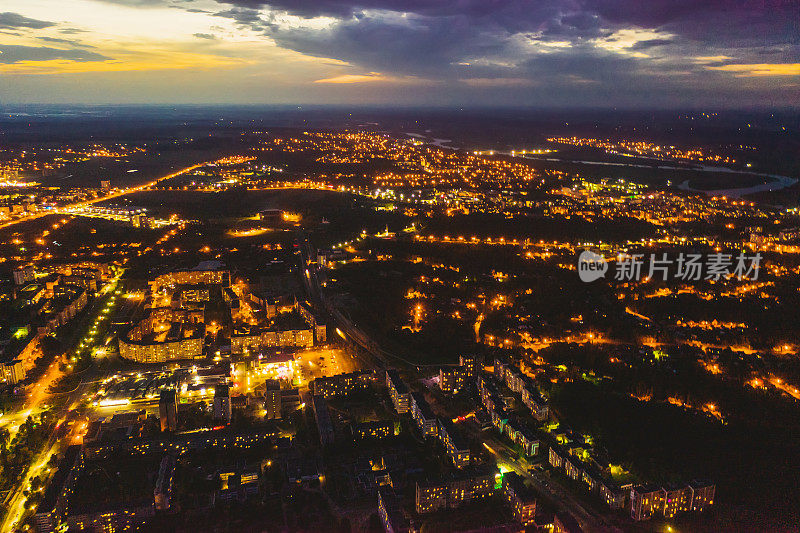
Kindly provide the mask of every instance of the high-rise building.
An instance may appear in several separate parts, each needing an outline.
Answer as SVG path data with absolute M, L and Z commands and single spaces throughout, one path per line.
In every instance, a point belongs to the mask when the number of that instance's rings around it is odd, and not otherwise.
M 176 431 L 177 425 L 177 391 L 174 389 L 163 389 L 160 394 L 159 403 L 159 414 L 161 427 L 161 431 Z
M 467 377 L 465 369 L 461 367 L 441 367 L 439 373 L 439 383 L 440 389 L 444 392 L 456 394 L 458 392 L 465 386 Z
M 446 509 L 448 505 L 449 485 L 448 481 L 444 480 L 435 480 L 437 481 L 417 482 L 416 487 L 416 511 L 420 514 L 436 511 L 442 509 Z
M 321 445 L 331 444 L 334 440 L 334 430 L 325 398 L 320 395 L 314 395 L 312 398 L 312 406 L 316 421 Z
M 357 371 L 356 372 L 346 373 L 315 378 L 312 383 L 313 394 L 322 396 L 327 399 L 338 396 L 346 396 L 357 390 L 362 389 L 366 387 L 365 373 Z
M 496 467 L 483 464 L 452 471 L 437 479 L 416 483 L 416 511 L 420 514 L 428 513 L 441 509 L 455 509 L 468 502 L 492 496 L 495 486 L 495 478 L 499 473 Z
M 230 422 L 232 415 L 232 409 L 229 390 L 229 385 L 216 385 L 213 404 L 213 414 L 215 419 Z
M 714 503 L 715 489 L 715 485 L 707 482 L 694 480 L 688 485 L 692 492 L 692 499 L 690 509 L 691 511 L 702 512 Z
M 167 454 L 161 461 L 154 491 L 154 498 L 155 508 L 159 510 L 168 510 L 171 505 L 173 490 L 173 484 L 176 461 L 174 456 Z
M 28 266 L 23 268 L 18 269 L 13 272 L 13 278 L 16 285 L 21 285 L 35 279 L 35 270 L 33 266 Z
M 392 489 L 382 487 L 378 489 L 378 513 L 381 519 L 385 533 L 405 533 L 413 530 L 408 521 L 401 510 L 399 500 Z
M 460 468 L 470 464 L 470 449 L 468 444 L 462 434 L 449 420 L 443 419 L 439 419 L 439 437 L 444 445 L 447 452 L 456 467 Z
M 26 370 L 21 360 L 19 359 L 12 360 L 2 363 L 2 376 L 6 381 L 8 383 L 13 385 L 25 379 L 26 375 Z
M 631 509 L 631 519 L 638 521 L 647 520 L 651 518 L 655 512 L 662 509 L 663 503 L 663 496 L 660 487 L 652 485 L 640 485 L 632 488 L 630 493 Z
M 459 355 L 459 364 L 464 370 L 466 376 L 470 378 L 476 377 L 481 366 L 482 362 L 482 358 L 480 356 L 472 354 L 474 355 Z
M 267 380 L 264 398 L 265 417 L 268 419 L 277 419 L 281 418 L 282 401 L 282 397 L 279 380 Z
M 548 418 L 549 414 L 549 407 L 548 402 L 541 394 L 532 379 L 524 375 L 523 385 L 521 389 L 521 397 L 522 401 L 530 410 L 532 415 L 538 420 L 544 420 Z
M 535 522 L 536 506 L 536 499 L 535 494 L 531 488 L 524 484 L 523 478 L 515 472 L 511 471 L 503 474 L 502 486 L 504 499 L 511 508 L 516 520 L 520 522 L 523 526 L 527 526 Z
M 397 371 L 393 369 L 386 370 L 386 382 L 395 410 L 400 414 L 409 412 L 409 393 L 408 389 L 400 377 Z
M 672 485 L 666 485 L 661 488 L 661 498 L 663 503 L 662 512 L 665 518 L 673 518 L 678 512 L 685 512 L 691 504 L 691 490 L 688 486 Z
M 379 421 L 374 421 L 358 423 L 353 425 L 352 430 L 354 438 L 361 440 L 368 439 L 381 439 L 394 435 L 394 423 L 390 420 L 377 420 Z
M 428 403 L 421 393 L 413 392 L 410 395 L 410 404 L 412 416 L 423 437 L 437 437 L 438 423 Z

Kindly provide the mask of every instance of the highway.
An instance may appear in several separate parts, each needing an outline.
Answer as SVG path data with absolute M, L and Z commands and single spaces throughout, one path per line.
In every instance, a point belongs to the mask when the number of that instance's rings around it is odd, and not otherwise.
M 166 180 L 171 179 L 184 173 L 188 172 L 205 164 L 205 162 L 187 167 L 175 172 L 166 175 L 144 184 L 132 187 L 121 189 L 106 195 L 89 200 L 66 205 L 50 210 L 39 212 L 23 217 L 11 220 L 0 224 L 0 230 L 17 224 L 30 221 L 50 215 L 59 214 L 64 210 L 76 209 L 97 203 L 121 197 L 147 189 L 154 186 L 160 182 Z

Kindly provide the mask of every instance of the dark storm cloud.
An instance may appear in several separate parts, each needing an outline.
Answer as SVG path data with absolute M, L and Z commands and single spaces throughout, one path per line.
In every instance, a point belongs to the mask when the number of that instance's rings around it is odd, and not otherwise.
M 565 35 L 579 34 L 581 26 L 587 35 L 598 36 L 598 24 L 591 16 L 562 19 L 561 8 L 570 2 L 547 0 L 535 3 L 463 0 L 454 2 L 415 2 L 380 0 L 367 3 L 327 2 L 270 2 L 235 0 L 236 7 L 217 13 L 274 39 L 279 46 L 320 57 L 331 57 L 376 69 L 411 74 L 431 74 L 469 58 L 493 54 L 502 54 L 513 34 L 529 31 L 537 33 L 542 39 L 563 39 Z M 282 25 L 281 12 L 303 17 L 334 16 L 336 22 L 329 28 L 318 30 Z M 272 9 L 260 11 L 256 8 L 265 6 Z
M 10 12 L 0 13 L 0 28 L 5 29 L 17 29 L 21 28 L 40 29 L 50 27 L 55 25 L 55 23 L 46 21 L 38 20 L 26 17 L 16 13 Z
M 94 0 L 143 9 L 165 7 L 223 17 L 270 40 L 280 47 L 317 57 L 341 68 L 341 78 L 357 80 L 366 73 L 380 73 L 371 77 L 392 84 L 403 78 L 445 90 L 436 100 L 445 103 L 472 99 L 483 104 L 498 98 L 505 102 L 537 101 L 604 105 L 632 101 L 663 102 L 759 102 L 773 90 L 784 98 L 799 79 L 785 68 L 782 77 L 762 74 L 770 69 L 733 71 L 709 70 L 719 66 L 800 63 L 800 0 Z M 229 31 L 212 28 L 194 38 L 203 39 Z M 68 34 L 79 30 L 59 27 L 55 30 Z M 79 53 L 75 50 L 54 53 Z
M 660 29 L 700 42 L 729 47 L 800 43 L 800 0 L 545 0 L 533 2 L 529 0 L 298 0 L 217 0 L 221 3 L 249 10 L 267 8 L 303 17 L 330 16 L 344 20 L 360 16 L 363 12 L 373 10 L 413 14 L 434 19 L 460 17 L 485 30 L 499 30 L 512 32 L 549 30 L 555 34 L 572 34 L 584 38 L 595 34 L 603 27 L 634 27 Z
M 695 57 L 726 56 L 743 63 L 758 63 L 761 50 L 781 50 L 770 57 L 779 62 L 800 62 L 800 0 L 542 0 L 535 2 L 524 0 L 458 0 L 454 1 L 332 0 L 321 2 L 286 0 L 233 0 L 227 3 L 256 14 L 255 8 L 262 7 L 262 15 L 253 27 L 266 33 L 282 46 L 313 55 L 333 57 L 370 69 L 392 72 L 446 76 L 454 70 L 451 65 L 466 62 L 476 65 L 494 64 L 500 66 L 544 59 L 551 43 L 568 43 L 569 50 L 559 50 L 562 55 L 593 57 L 590 52 L 615 38 L 619 44 L 615 54 L 639 54 L 635 66 L 658 60 L 660 68 L 672 68 L 672 63 L 681 63 L 684 71 L 701 74 L 704 69 L 696 67 Z M 338 21 L 324 31 L 287 27 L 274 22 L 274 10 L 305 17 L 324 15 L 336 17 Z M 616 32 L 639 32 L 630 41 L 616 36 Z M 577 76 L 592 71 L 591 64 L 583 72 L 576 63 Z M 520 36 L 527 37 L 527 43 L 521 43 Z
M 543 38 L 560 36 L 576 39 L 587 39 L 600 36 L 609 29 L 631 27 L 655 29 L 674 34 L 681 38 L 711 46 L 729 48 L 743 48 L 782 45 L 800 45 L 800 0 L 477 0 L 215 0 L 225 7 L 219 14 L 233 18 L 242 24 L 256 25 L 259 11 L 281 12 L 305 18 L 324 16 L 336 18 L 342 21 L 363 20 L 365 13 L 378 11 L 412 15 L 432 21 L 458 18 L 469 22 L 464 26 L 486 33 L 501 33 L 538 32 Z M 169 5 L 198 12 L 193 0 L 101 0 L 107 2 L 131 6 Z
M 460 17 L 439 17 L 428 20 L 421 24 L 415 22 L 389 21 L 379 17 L 365 15 L 344 21 L 325 31 L 308 31 L 302 28 L 284 28 L 274 21 L 265 21 L 263 30 L 281 46 L 319 57 L 330 57 L 368 66 L 372 69 L 410 74 L 444 74 L 441 69 L 448 69 L 452 63 L 474 56 L 482 56 L 500 51 L 507 36 L 491 34 L 479 35 L 480 30 L 471 25 L 468 19 Z
M 566 94 L 591 85 L 597 93 L 607 92 L 609 99 L 624 92 L 638 91 L 643 98 L 668 93 L 691 95 L 692 91 L 713 90 L 712 84 L 730 84 L 729 74 L 707 70 L 709 66 L 734 63 L 752 64 L 800 62 L 800 0 L 216 0 L 220 9 L 214 13 L 273 40 L 280 47 L 313 56 L 340 60 L 352 66 L 351 73 L 378 72 L 385 75 L 410 76 L 453 84 L 470 84 L 474 87 L 496 85 L 507 90 L 546 85 Z M 187 0 L 161 0 L 161 4 L 193 11 L 209 6 Z M 128 5 L 154 5 L 160 0 L 105 0 Z
M 65 50 L 47 47 L 35 47 L 15 45 L 0 45 L 0 63 L 9 64 L 24 61 L 69 60 L 76 61 L 97 61 L 111 59 L 98 53 L 86 50 L 70 49 Z
M 586 9 L 593 9 L 608 22 L 664 29 L 693 40 L 732 48 L 737 47 L 762 46 L 781 43 L 800 44 L 800 2 L 793 0 L 659 0 L 620 2 L 616 0 L 590 0 L 585 3 Z
M 429 16 L 447 16 L 459 13 L 469 16 L 484 16 L 494 11 L 506 9 L 510 6 L 525 6 L 529 9 L 535 9 L 538 2 L 491 0 L 455 0 L 449 1 L 437 0 L 277 0 L 218 0 L 219 2 L 246 8 L 257 9 L 268 7 L 304 17 L 331 16 L 341 18 L 348 17 L 365 10 L 381 10 L 419 14 Z M 561 2 L 567 4 L 571 2 Z
M 650 48 L 661 46 L 669 45 L 674 43 L 674 39 L 652 39 L 648 40 L 640 41 L 630 47 L 633 50 L 646 50 Z
M 239 24 L 245 26 L 249 26 L 256 31 L 260 31 L 264 22 L 261 18 L 258 10 L 247 8 L 235 7 L 228 10 L 222 11 L 215 13 L 215 16 L 234 19 Z
M 102 2 L 133 7 L 149 7 L 162 5 L 166 3 L 164 0 L 101 0 Z
M 310 0 L 216 0 L 220 3 L 252 11 L 258 11 L 264 8 L 306 18 L 325 16 L 342 20 L 361 19 L 370 12 L 392 12 L 398 14 L 413 15 L 430 20 L 446 20 L 457 18 L 488 30 L 520 31 L 537 30 L 567 14 L 574 18 L 574 24 L 569 19 L 562 22 L 566 25 L 596 25 L 591 14 L 582 14 L 578 0 L 540 0 L 533 2 L 526 0 L 365 0 L 346 1 L 334 0 L 314 1 Z

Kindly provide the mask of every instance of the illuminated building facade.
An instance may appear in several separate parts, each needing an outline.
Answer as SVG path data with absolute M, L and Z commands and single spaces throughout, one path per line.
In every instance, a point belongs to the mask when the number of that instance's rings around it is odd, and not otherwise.
M 424 437 L 436 437 L 438 430 L 438 422 L 431 409 L 428 403 L 424 398 L 421 393 L 413 392 L 410 395 L 410 408 L 412 416 L 418 428 Z
M 532 525 L 535 521 L 536 507 L 536 499 L 535 494 L 531 488 L 525 485 L 522 477 L 514 471 L 503 473 L 502 489 L 505 501 L 511 508 L 515 518 L 519 522 L 524 526 Z
M 449 473 L 442 479 L 416 483 L 416 513 L 423 514 L 443 509 L 454 509 L 459 507 L 464 503 L 491 496 L 494 492 L 495 486 L 495 478 L 498 473 L 497 468 L 486 465 L 477 465 Z
M 230 422 L 232 415 L 232 408 L 229 389 L 228 385 L 217 385 L 215 388 L 213 404 L 213 414 L 215 419 Z
M 661 488 L 661 497 L 663 504 L 661 511 L 665 518 L 672 518 L 680 512 L 684 512 L 688 511 L 691 504 L 692 495 L 690 487 L 675 485 L 668 485 Z
M 449 484 L 446 480 L 436 482 L 418 482 L 416 486 L 416 512 L 422 514 L 436 511 L 442 509 L 446 509 L 448 505 Z
M 380 439 L 392 436 L 394 435 L 394 423 L 390 420 L 378 420 L 380 421 L 375 421 L 359 423 L 353 426 L 353 436 L 357 439 Z
M 397 371 L 398 370 L 390 369 L 386 371 L 386 382 L 395 410 L 400 414 L 409 412 L 409 391 L 405 384 L 400 377 Z
M 14 360 L 7 361 L 2 364 L 2 373 L 4 380 L 8 383 L 13 385 L 25 379 L 26 373 L 23 363 L 20 359 L 12 359 Z
M 151 501 L 143 505 L 120 508 L 103 509 L 97 512 L 72 514 L 67 517 L 66 523 L 69 531 L 92 531 L 113 533 L 119 531 L 128 531 L 140 529 L 146 521 L 155 516 L 155 507 Z
M 631 509 L 631 518 L 636 521 L 649 520 L 658 511 L 663 507 L 663 496 L 660 487 L 653 485 L 640 485 L 632 488 L 630 493 Z
M 200 358 L 203 354 L 203 338 L 198 334 L 191 337 L 162 342 L 153 342 L 135 341 L 120 335 L 119 344 L 120 357 L 133 361 L 143 363 L 162 363 L 167 361 Z
M 536 419 L 541 421 L 547 419 L 549 415 L 549 406 L 547 400 L 543 398 L 538 389 L 532 381 L 533 380 L 527 379 L 523 385 L 521 391 L 521 398 L 523 403 L 530 409 L 531 413 Z
M 455 394 L 465 387 L 467 375 L 463 367 L 453 367 L 441 367 L 439 373 L 439 384 L 440 388 L 443 392 Z
M 237 354 L 257 350 L 262 347 L 312 347 L 314 344 L 314 330 L 310 329 L 282 330 L 282 331 L 271 329 L 243 334 L 233 334 L 231 337 L 231 352 Z
M 26 267 L 18 269 L 13 272 L 13 280 L 16 285 L 22 285 L 35 279 L 35 267 L 31 265 Z
M 564 470 L 568 477 L 574 480 L 581 480 L 581 463 L 579 459 L 575 457 L 566 457 L 564 461 Z
M 448 420 L 439 419 L 439 437 L 443 444 L 449 456 L 457 468 L 461 468 L 467 466 L 470 461 L 470 450 L 468 444 L 459 430 Z
M 620 509 L 624 508 L 626 499 L 626 494 L 625 490 L 612 481 L 603 479 L 599 484 L 599 493 L 603 501 L 612 509 Z
M 525 376 L 519 369 L 515 368 L 511 365 L 507 365 L 505 368 L 505 382 L 509 389 L 516 393 L 521 394 L 523 387 L 526 383 Z
M 189 270 L 174 271 L 159 276 L 150 282 L 151 287 L 153 292 L 157 292 L 162 286 L 169 285 L 196 285 L 201 284 L 222 285 L 224 288 L 230 286 L 230 273 L 228 270 L 206 269 L 199 269 Z
M 386 533 L 405 533 L 411 531 L 409 522 L 401 511 L 398 499 L 393 490 L 385 487 L 378 488 L 378 513 Z
M 561 468 L 564 464 L 564 452 L 554 446 L 550 446 L 548 454 L 548 461 L 550 465 L 556 468 Z
M 362 389 L 366 386 L 365 376 L 362 372 L 356 371 L 357 372 L 346 373 L 323 377 L 315 378 L 312 384 L 314 395 L 318 395 L 327 398 L 339 396 L 346 396 L 357 390 Z
M 707 482 L 694 481 L 686 485 L 667 485 L 662 487 L 652 486 L 639 486 L 631 488 L 631 517 L 635 520 L 648 520 L 657 512 L 661 514 L 666 518 L 672 518 L 676 515 L 683 512 L 702 512 L 712 505 L 714 500 L 715 485 Z
M 715 485 L 704 481 L 693 481 L 688 485 L 692 492 L 691 510 L 695 512 L 702 512 L 710 506 L 714 504 L 715 490 Z
M 273 425 L 240 430 L 234 430 L 228 427 L 211 430 L 172 434 L 162 434 L 156 438 L 131 438 L 106 442 L 100 441 L 85 445 L 84 452 L 87 459 L 94 459 L 107 457 L 120 452 L 141 455 L 156 453 L 172 453 L 178 456 L 191 450 L 218 449 L 236 448 L 241 449 L 248 449 L 270 443 L 274 443 L 279 434 Z
M 154 502 L 156 510 L 168 510 L 171 506 L 173 488 L 173 484 L 176 462 L 175 457 L 169 453 L 161 461 L 154 491 Z
M 480 356 L 476 355 L 462 355 L 459 356 L 459 365 L 464 371 L 465 376 L 469 378 L 474 378 L 477 376 L 481 366 L 482 360 Z

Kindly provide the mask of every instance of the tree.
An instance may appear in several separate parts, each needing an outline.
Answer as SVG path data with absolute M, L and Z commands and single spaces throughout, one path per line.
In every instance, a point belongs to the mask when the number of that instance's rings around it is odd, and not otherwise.
M 0 450 L 2 450 L 4 455 L 10 440 L 10 431 L 6 428 L 0 428 Z

